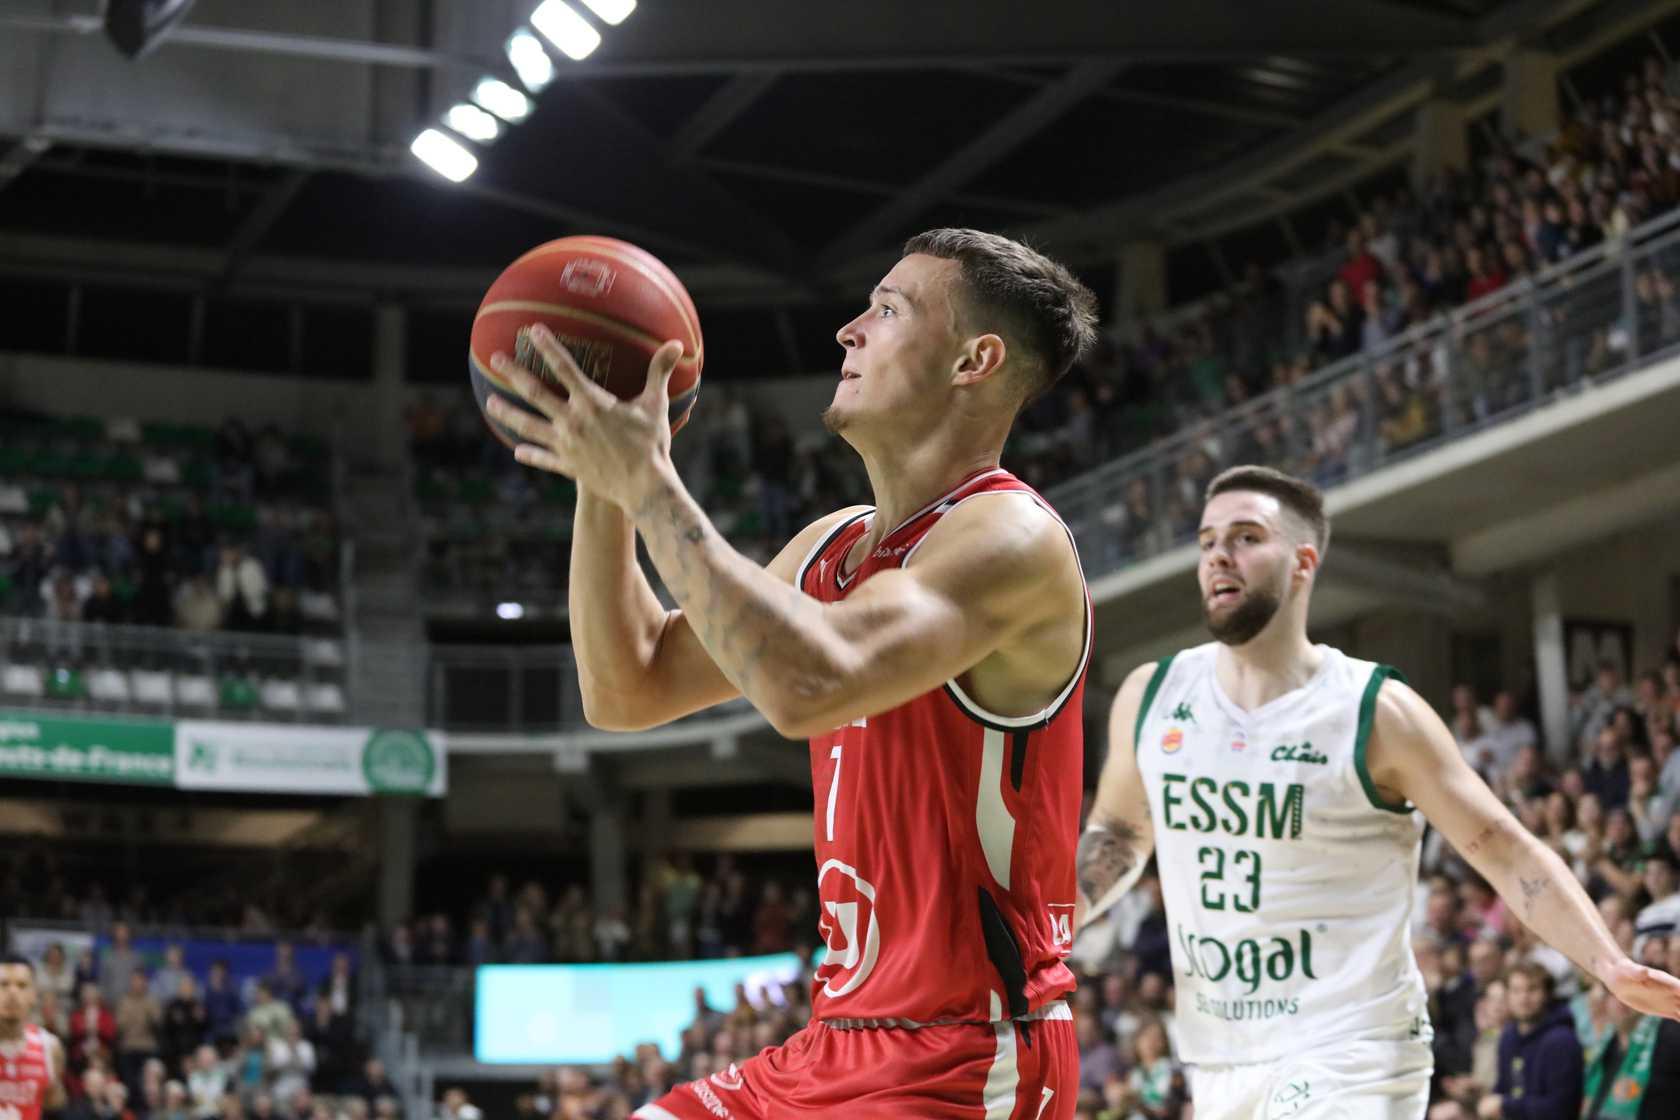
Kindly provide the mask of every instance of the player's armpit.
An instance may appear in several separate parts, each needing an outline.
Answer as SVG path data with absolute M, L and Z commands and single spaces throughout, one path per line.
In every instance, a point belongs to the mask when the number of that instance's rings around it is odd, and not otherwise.
M 1086 829 L 1077 849 L 1076 864 L 1085 921 L 1100 916 L 1124 894 L 1141 874 L 1154 848 L 1147 790 L 1135 756 L 1134 731 L 1138 712 L 1155 666 L 1148 663 L 1134 670 L 1124 681 L 1111 707 L 1107 752 Z

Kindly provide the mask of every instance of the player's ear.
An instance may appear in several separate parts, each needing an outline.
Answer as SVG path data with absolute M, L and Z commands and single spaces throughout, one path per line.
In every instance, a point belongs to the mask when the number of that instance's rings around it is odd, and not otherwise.
M 1007 357 L 1007 347 L 1002 337 L 994 333 L 987 333 L 969 338 L 964 342 L 953 368 L 953 383 L 960 385 L 972 385 L 980 383 L 997 374 L 1002 368 Z
M 1318 548 L 1313 543 L 1301 543 L 1295 547 L 1295 572 L 1304 579 L 1310 579 L 1316 576 L 1321 560 Z

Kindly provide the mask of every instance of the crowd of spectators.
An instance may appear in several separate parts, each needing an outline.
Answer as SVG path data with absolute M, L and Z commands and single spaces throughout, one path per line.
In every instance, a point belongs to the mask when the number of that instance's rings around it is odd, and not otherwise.
M 631 908 L 594 906 L 583 886 L 573 883 L 552 893 L 534 879 L 512 889 L 507 874 L 492 874 L 485 893 L 463 916 L 434 911 L 388 930 L 382 948 L 384 960 L 392 967 L 687 960 L 785 952 L 813 938 L 816 925 L 814 894 L 805 880 L 791 886 L 770 875 L 746 873 L 727 852 L 716 857 L 705 875 L 690 854 L 678 852 L 659 862 L 641 882 Z
M 50 621 L 175 626 L 194 631 L 301 632 L 310 621 L 331 615 L 330 592 L 338 578 L 338 534 L 325 498 L 325 457 L 313 452 L 305 459 L 272 424 L 254 432 L 234 417 L 187 449 L 146 446 L 139 424 L 113 420 L 98 433 L 58 434 L 53 424 L 9 421 L 5 439 L 12 446 L 0 464 L 0 614 Z M 16 447 L 37 431 L 30 453 Z
M 99 953 L 87 948 L 72 962 L 61 943 L 48 943 L 37 965 L 37 1021 L 65 1042 L 66 1120 L 352 1120 L 400 1116 L 397 1092 L 377 1060 L 367 1060 L 357 1039 L 354 1019 L 358 988 L 349 956 L 337 953 L 327 976 L 312 984 L 299 969 L 290 942 L 274 941 L 272 965 L 264 974 L 236 980 L 226 959 L 217 959 L 201 972 L 187 966 L 181 945 L 167 945 L 159 960 L 150 960 L 134 945 L 127 923 L 117 921 Z
M 1383 344 L 1599 244 L 1624 242 L 1632 229 L 1680 203 L 1680 100 L 1662 62 L 1654 57 L 1616 89 L 1574 111 L 1554 138 L 1504 145 L 1469 172 L 1445 174 L 1424 189 L 1398 188 L 1369 198 L 1347 227 L 1331 223 L 1332 275 L 1317 291 L 1285 292 L 1274 270 L 1249 261 L 1233 285 L 1169 327 L 1146 326 L 1127 339 L 1108 334 L 1058 389 L 1027 408 L 1005 452 L 1004 464 L 1042 490 L 1152 442 L 1178 437 L 1176 460 L 1157 479 L 1138 478 L 1111 497 L 1100 531 L 1121 560 L 1166 548 L 1192 528 L 1204 482 L 1233 462 L 1260 461 L 1329 485 L 1445 433 L 1487 420 L 1606 370 L 1626 357 L 1680 342 L 1680 254 L 1641 262 L 1634 279 L 1635 321 L 1622 322 L 1619 276 L 1549 305 L 1537 339 L 1525 318 L 1463 319 L 1424 346 L 1379 358 L 1366 377 L 1296 389 L 1311 373 L 1347 355 L 1377 351 Z M 468 470 L 475 500 L 436 509 L 430 531 L 435 566 L 484 589 L 532 592 L 564 586 L 569 490 L 515 465 L 460 395 L 418 403 L 409 418 L 416 461 L 426 480 Z M 708 391 L 701 418 L 674 445 L 686 481 L 724 533 L 748 554 L 763 561 L 814 516 L 870 496 L 855 456 L 804 417 L 797 429 L 723 386 Z M 1543 345 L 1540 387 L 1534 384 L 1533 347 Z M 526 516 L 546 500 L 558 508 L 543 517 Z
M 1294 386 L 1312 371 L 1356 353 L 1373 351 L 1391 339 L 1599 244 L 1621 242 L 1633 228 L 1680 203 L 1680 100 L 1661 60 L 1652 57 L 1618 89 L 1576 109 L 1555 137 L 1502 148 L 1469 173 L 1443 175 L 1419 193 L 1405 187 L 1371 197 L 1346 228 L 1332 221 L 1326 241 L 1343 252 L 1332 276 L 1300 305 L 1268 271 L 1251 261 L 1233 285 L 1169 328 L 1144 327 L 1129 343 L 1108 338 L 1093 357 L 1070 375 L 1068 390 L 1045 398 L 1027 414 L 1017 441 L 1023 475 L 1045 486 L 1170 432 L 1187 431 L 1271 390 Z M 1382 386 L 1358 406 L 1388 426 L 1387 441 L 1400 447 L 1425 435 L 1433 414 L 1448 407 L 1475 419 L 1501 411 L 1522 388 L 1465 372 L 1466 385 L 1442 386 L 1448 370 L 1414 362 L 1392 372 L 1399 384 Z M 1641 354 L 1680 339 L 1680 308 L 1673 269 L 1647 269 L 1635 281 Z M 1601 368 L 1630 343 L 1624 334 L 1606 330 L 1562 373 L 1577 376 Z M 1291 442 L 1320 459 L 1336 450 L 1335 414 L 1311 417 Z M 1483 353 L 1466 355 L 1470 366 L 1487 366 L 1530 342 L 1520 331 L 1512 338 L 1496 332 L 1460 339 L 1467 351 L 1482 339 Z

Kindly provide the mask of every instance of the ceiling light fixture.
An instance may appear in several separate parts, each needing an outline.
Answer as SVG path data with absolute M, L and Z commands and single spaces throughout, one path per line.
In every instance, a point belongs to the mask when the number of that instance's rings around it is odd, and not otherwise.
M 544 0 L 530 17 L 532 25 L 555 45 L 564 54 L 575 61 L 581 61 L 593 52 L 601 43 L 601 34 L 564 0 Z
M 476 105 L 463 102 L 452 106 L 444 115 L 444 123 L 452 130 L 472 140 L 483 143 L 494 141 L 500 133 L 501 125 L 497 118 Z
M 417 136 L 411 145 L 413 154 L 437 173 L 450 181 L 459 183 L 470 177 L 477 169 L 478 159 L 463 145 L 437 129 L 426 129 Z
M 552 80 L 555 74 L 553 61 L 537 36 L 522 28 L 513 33 L 506 42 L 505 50 L 508 58 L 520 80 L 529 91 L 537 93 Z

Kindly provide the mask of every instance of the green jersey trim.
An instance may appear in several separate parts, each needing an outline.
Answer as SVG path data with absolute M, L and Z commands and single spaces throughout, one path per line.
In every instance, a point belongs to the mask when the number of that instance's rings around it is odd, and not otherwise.
M 1411 813 L 1413 806 L 1406 802 L 1394 803 L 1383 798 L 1369 772 L 1367 757 L 1369 739 L 1374 721 L 1377 698 L 1384 681 L 1390 678 L 1405 684 L 1405 677 L 1394 667 L 1379 664 L 1373 670 L 1360 704 L 1354 749 L 1354 761 L 1358 777 L 1370 804 L 1377 809 L 1399 814 Z
M 1165 679 L 1177 654 L 1173 654 L 1159 661 L 1144 693 L 1137 715 L 1134 728 L 1134 755 L 1138 751 L 1141 738 L 1141 734 L 1147 714 L 1154 699 Z

